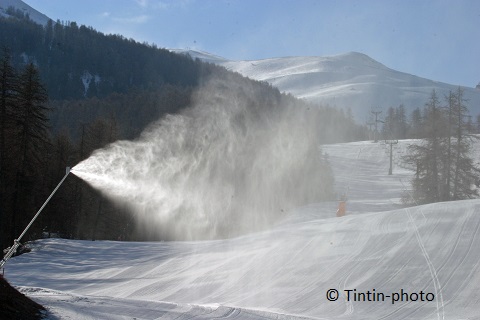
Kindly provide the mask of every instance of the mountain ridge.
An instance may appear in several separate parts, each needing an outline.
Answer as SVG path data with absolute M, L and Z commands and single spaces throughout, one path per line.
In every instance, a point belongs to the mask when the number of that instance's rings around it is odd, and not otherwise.
M 422 108 L 428 99 L 433 89 L 437 91 L 438 96 L 442 98 L 459 87 L 456 85 L 428 79 L 404 72 L 395 70 L 363 53 L 353 51 L 329 56 L 298 56 L 276 57 L 254 60 L 229 60 L 223 57 L 204 51 L 189 49 L 167 49 L 171 52 L 190 56 L 191 58 L 222 66 L 229 70 L 255 80 L 267 82 L 281 91 L 313 103 L 351 110 L 356 120 L 361 123 L 368 118 L 372 109 L 385 109 L 402 105 L 410 112 L 416 108 Z M 6 8 L 12 6 L 28 14 L 31 19 L 38 23 L 45 25 L 50 19 L 20 0 L 0 0 L 0 15 L 5 15 Z M 480 114 L 480 84 L 476 88 L 462 86 L 472 115 Z M 36 17 L 40 15 L 44 21 Z M 85 96 L 88 90 L 84 88 Z M 86 70 L 91 73 L 96 71 Z
M 20 0 L 0 0 L 0 16 L 11 16 L 7 13 L 7 9 L 10 7 L 20 10 L 23 14 L 28 15 L 31 20 L 37 23 L 45 26 L 49 20 L 55 21 L 44 14 L 36 10 L 24 2 Z
M 231 71 L 237 72 L 254 80 L 265 81 L 276 87 L 281 91 L 317 104 L 328 105 L 345 109 L 350 108 L 357 121 L 366 120 L 372 108 L 381 108 L 396 107 L 403 104 L 409 112 L 418 107 L 422 108 L 434 88 L 440 97 L 448 95 L 449 91 L 457 90 L 458 86 L 417 76 L 390 68 L 363 53 L 353 51 L 330 56 L 298 56 L 271 58 L 256 60 L 244 60 L 234 61 L 223 58 L 208 61 L 222 66 Z M 480 90 L 472 87 L 461 86 L 464 90 L 468 105 L 473 115 L 480 113 Z M 202 60 L 203 56 L 215 56 L 208 53 L 191 50 L 176 49 L 175 53 L 183 53 Z

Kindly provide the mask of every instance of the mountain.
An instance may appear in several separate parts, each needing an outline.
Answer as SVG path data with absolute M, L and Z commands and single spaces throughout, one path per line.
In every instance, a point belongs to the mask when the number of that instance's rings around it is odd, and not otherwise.
M 345 108 L 350 108 L 356 119 L 361 122 L 367 119 L 372 108 L 379 108 L 385 110 L 389 107 L 398 107 L 401 103 L 410 111 L 425 104 L 432 90 L 435 89 L 440 97 L 447 95 L 450 90 L 455 90 L 458 86 L 431 80 L 391 69 L 362 53 L 354 52 L 324 57 L 287 57 L 258 60 L 232 61 L 203 52 L 191 50 L 175 50 L 174 52 L 181 53 L 223 66 L 229 70 L 237 72 L 252 79 L 268 82 L 283 92 L 289 93 L 299 98 L 316 103 Z M 480 89 L 464 87 L 466 99 L 472 115 L 480 113 Z
M 17 10 L 27 16 L 33 21 L 37 23 L 42 25 L 46 25 L 50 19 L 50 18 L 31 7 L 27 4 L 20 0 L 0 0 L 0 16 L 6 16 L 4 17 L 12 16 L 13 12 L 9 12 L 8 8 L 13 8 Z
M 256 60 L 232 61 L 207 52 L 187 49 L 170 49 L 171 52 L 187 55 L 193 59 L 216 64 L 255 80 L 265 81 L 282 91 L 314 103 L 342 108 L 350 108 L 356 120 L 361 123 L 369 118 L 371 109 L 385 110 L 389 107 L 397 107 L 402 103 L 408 111 L 424 105 L 434 88 L 441 98 L 458 87 L 454 85 L 435 81 L 391 69 L 362 53 L 352 52 L 326 57 L 313 56 L 307 57 L 285 57 Z M 96 95 L 97 91 L 105 93 L 127 86 L 123 84 L 116 84 L 119 80 L 101 74 L 98 67 L 84 65 L 78 70 L 67 70 L 74 78 L 64 80 L 74 93 L 75 99 L 81 96 Z M 8 16 L 22 14 L 27 16 L 36 23 L 46 26 L 50 19 L 20 0 L 0 0 L 0 16 Z M 475 116 L 480 113 L 480 85 L 475 88 L 464 87 L 465 94 L 471 114 Z M 53 98 L 64 98 L 69 95 L 62 92 L 45 78 Z M 30 53 L 23 47 L 21 53 L 24 60 L 29 55 L 40 57 L 39 53 Z M 158 83 L 158 79 L 142 79 L 140 87 L 147 83 Z M 139 76 L 125 75 L 120 78 L 135 82 Z M 73 50 L 70 48 L 58 48 L 54 46 L 50 50 Z M 90 61 L 98 61 L 98 57 L 83 57 Z M 65 45 L 67 41 L 57 41 L 57 45 Z M 93 31 L 84 27 L 80 32 Z M 110 60 L 117 61 L 125 62 L 124 58 Z M 9 11 L 8 7 L 15 8 L 15 12 Z M 89 42 L 81 45 L 93 46 Z M 77 64 L 69 61 L 70 65 Z M 40 61 L 40 67 L 44 64 Z
M 169 51 L 180 54 L 186 55 L 192 58 L 193 59 L 199 59 L 205 62 L 218 64 L 222 64 L 228 62 L 228 60 L 222 57 L 203 51 L 194 50 L 174 49 L 169 49 Z

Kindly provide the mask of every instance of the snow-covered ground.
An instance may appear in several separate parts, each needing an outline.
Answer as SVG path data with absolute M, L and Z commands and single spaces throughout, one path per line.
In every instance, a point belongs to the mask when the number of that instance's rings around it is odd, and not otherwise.
M 30 297 L 47 307 L 53 316 L 63 319 L 218 319 L 226 318 L 245 319 L 480 319 L 480 200 L 473 200 L 434 204 L 403 209 L 399 207 L 400 196 L 412 172 L 396 165 L 392 176 L 388 175 L 388 146 L 380 143 L 359 142 L 325 146 L 336 175 L 336 187 L 339 193 L 348 191 L 347 216 L 335 218 L 336 202 L 312 204 L 297 209 L 271 230 L 227 240 L 188 242 L 133 243 L 105 241 L 78 241 L 55 239 L 37 241 L 32 252 L 11 259 L 6 266 L 5 277 Z M 357 301 L 352 292 L 383 293 L 385 301 Z M 402 141 L 395 149 L 396 164 L 410 141 Z M 337 301 L 327 301 L 328 289 L 336 289 L 339 293 Z M 419 301 L 392 301 L 393 297 L 415 299 Z M 335 292 L 330 292 L 330 297 L 336 297 Z
M 350 108 L 357 121 L 362 124 L 368 119 L 372 108 L 386 111 L 390 107 L 397 107 L 402 103 L 409 112 L 415 108 L 423 108 L 434 88 L 441 99 L 451 91 L 455 91 L 458 85 L 443 83 L 423 78 L 392 69 L 364 54 L 356 52 L 352 52 L 331 56 L 305 56 L 283 57 L 258 60 L 232 61 L 204 52 L 190 50 L 172 49 L 173 52 L 187 54 L 194 58 L 217 64 L 255 80 L 266 81 L 283 92 L 289 93 L 298 98 L 312 102 L 342 108 Z M 480 90 L 473 88 L 475 84 L 470 87 L 464 87 L 464 94 L 472 115 L 476 116 L 480 111 Z
M 5 13 L 9 7 L 13 7 L 21 11 L 29 16 L 31 20 L 37 23 L 42 25 L 46 25 L 50 19 L 50 18 L 34 9 L 22 1 L 20 0 L 0 0 L 0 16 L 9 16 Z

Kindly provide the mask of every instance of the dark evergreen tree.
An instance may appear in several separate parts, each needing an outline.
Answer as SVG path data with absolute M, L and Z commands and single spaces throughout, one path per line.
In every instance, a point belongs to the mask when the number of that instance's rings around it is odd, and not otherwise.
M 446 128 L 447 132 L 446 137 L 446 152 L 444 156 L 443 182 L 444 186 L 443 190 L 442 199 L 446 200 L 450 200 L 451 196 L 451 176 L 452 172 L 451 168 L 452 160 L 452 130 L 455 108 L 455 97 L 453 92 L 450 92 L 448 96 L 444 97 L 447 103 L 446 114 Z
M 11 64 L 9 50 L 4 47 L 3 56 L 0 62 L 0 234 L 0 248 L 4 247 L 7 240 L 9 226 L 8 222 L 8 204 L 7 186 L 9 178 L 7 175 L 11 168 L 7 162 L 7 155 L 8 151 L 7 146 L 7 137 L 9 133 L 8 130 L 11 129 L 13 121 L 12 114 L 14 107 L 18 88 L 17 81 L 17 76 L 15 71 Z
M 424 137 L 423 128 L 423 117 L 420 108 L 417 108 L 412 111 L 410 119 L 410 123 L 407 135 L 408 138 L 422 138 Z
M 397 125 L 396 112 L 395 108 L 391 107 L 389 107 L 386 114 L 385 118 L 383 121 L 382 136 L 383 134 L 384 139 L 395 139 L 396 137 L 396 131 Z
M 20 138 L 19 142 L 20 152 L 20 156 L 19 160 L 22 173 L 27 174 L 27 168 L 32 165 L 38 164 L 43 161 L 42 154 L 49 142 L 48 125 L 48 121 L 47 114 L 49 110 L 47 104 L 48 96 L 46 91 L 41 83 L 39 73 L 36 67 L 31 63 L 26 66 L 24 71 L 19 78 L 19 90 L 17 100 L 17 106 L 15 112 Z
M 467 108 L 462 89 L 459 86 L 453 97 L 454 102 L 451 106 L 453 109 L 453 122 L 451 128 L 453 128 L 453 152 L 454 156 L 452 165 L 453 173 L 452 198 L 453 200 L 472 198 L 477 195 L 477 190 L 470 187 L 479 180 L 479 170 L 475 167 L 470 154 L 472 136 L 468 132 L 468 108 Z
M 418 203 L 427 203 L 440 201 L 441 197 L 441 188 L 439 174 L 441 170 L 441 156 L 443 153 L 442 147 L 444 146 L 442 140 L 445 134 L 443 130 L 443 119 L 439 99 L 434 89 L 425 107 L 425 120 L 424 125 L 425 135 L 425 139 L 424 143 L 411 145 L 409 147 L 409 154 L 405 157 L 405 161 L 416 167 L 416 174 L 413 183 L 413 193 L 415 198 Z
M 396 131 L 396 139 L 405 139 L 407 138 L 408 126 L 407 117 L 405 108 L 403 104 L 402 104 L 397 108 L 396 113 L 396 120 L 397 124 Z
M 36 225 L 42 228 L 42 233 L 48 237 L 53 236 L 60 236 L 66 238 L 74 238 L 76 229 L 78 222 L 77 209 L 76 211 L 77 203 L 76 182 L 71 175 L 62 185 L 62 186 L 56 193 L 40 216 Z M 79 160 L 76 147 L 71 140 L 67 131 L 65 129 L 55 136 L 48 150 L 47 156 L 49 161 L 45 161 L 42 168 L 43 178 L 43 185 L 41 189 L 43 197 L 48 197 L 49 194 L 64 176 L 66 167 L 70 167 Z
M 476 123 L 476 133 L 480 133 L 480 113 L 478 116 L 477 114 Z
M 404 139 L 407 137 L 407 133 L 408 127 L 407 123 L 405 107 L 401 104 L 398 108 L 390 107 L 387 111 L 385 119 L 383 123 L 382 134 L 385 139 Z
M 414 199 L 418 203 L 426 203 L 442 201 L 466 199 L 478 196 L 477 189 L 471 187 L 480 180 L 480 171 L 475 165 L 471 156 L 471 149 L 472 137 L 468 132 L 468 108 L 466 107 L 462 89 L 458 88 L 457 92 L 451 92 L 446 98 L 447 108 L 440 108 L 440 102 L 434 90 L 425 108 L 424 130 L 425 138 L 423 142 L 409 146 L 409 153 L 404 160 L 416 168 L 416 175 L 412 182 Z
M 15 122 L 15 134 L 17 143 L 13 152 L 17 160 L 13 199 L 13 213 L 11 219 L 13 236 L 17 235 L 20 231 L 22 227 L 28 223 L 29 217 L 35 212 L 36 204 L 36 199 L 34 195 L 38 194 L 40 171 L 45 160 L 45 151 L 49 143 L 48 130 L 48 119 L 46 116 L 48 109 L 46 105 L 47 99 L 47 95 L 45 90 L 41 83 L 38 71 L 33 64 L 29 64 L 19 76 L 18 95 L 16 99 L 14 114 Z

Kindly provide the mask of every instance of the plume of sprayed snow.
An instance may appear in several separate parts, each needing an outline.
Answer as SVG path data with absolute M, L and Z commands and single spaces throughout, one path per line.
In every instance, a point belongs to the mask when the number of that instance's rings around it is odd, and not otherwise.
M 90 157 L 73 168 L 74 173 L 111 198 L 128 204 L 145 231 L 164 239 L 207 239 L 233 236 L 243 232 L 264 229 L 272 220 L 293 207 L 320 199 L 322 174 L 314 128 L 315 122 L 306 109 L 297 109 L 293 106 L 266 107 L 255 101 L 263 99 L 253 87 L 237 84 L 226 84 L 224 80 L 216 79 L 210 81 L 193 95 L 194 106 L 176 115 L 169 115 L 148 127 L 136 141 L 118 141 L 100 150 L 95 151 Z

